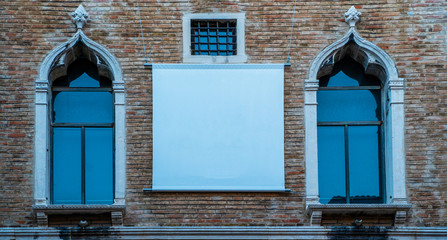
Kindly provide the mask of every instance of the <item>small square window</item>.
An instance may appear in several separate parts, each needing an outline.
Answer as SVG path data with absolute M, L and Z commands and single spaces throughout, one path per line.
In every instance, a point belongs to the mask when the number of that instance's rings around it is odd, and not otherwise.
M 237 24 L 236 20 L 191 20 L 191 55 L 197 55 L 228 56 L 237 55 Z
M 247 57 L 245 54 L 245 13 L 200 13 L 198 14 L 185 14 L 183 18 L 183 62 L 188 63 L 243 63 L 247 61 Z

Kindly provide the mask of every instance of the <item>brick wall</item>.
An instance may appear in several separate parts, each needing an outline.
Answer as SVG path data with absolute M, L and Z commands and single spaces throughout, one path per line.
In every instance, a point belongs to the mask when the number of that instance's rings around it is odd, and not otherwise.
M 142 189 L 152 185 L 152 70 L 143 67 L 144 55 L 140 32 L 136 1 L 124 0 L 86 0 L 83 5 L 92 18 L 83 31 L 93 40 L 109 49 L 120 62 L 126 84 L 127 120 L 127 212 L 124 225 L 261 225 L 284 226 L 308 225 L 304 207 L 305 181 L 303 107 L 303 84 L 313 58 L 326 46 L 342 37 L 348 28 L 343 18 L 344 13 L 353 3 L 362 14 L 358 29 L 362 36 L 385 50 L 395 61 L 401 76 L 406 79 L 406 109 L 407 187 L 409 200 L 413 205 L 407 226 L 445 226 L 447 217 L 447 77 L 447 4 L 444 0 L 422 1 L 380 0 L 338 1 L 297 1 L 294 30 L 290 57 L 291 67 L 285 69 L 285 174 L 286 187 L 294 191 L 290 193 L 143 193 Z M 33 201 L 34 85 L 41 62 L 52 49 L 72 37 L 75 31 L 69 15 L 82 1 L 42 1 L 16 0 L 0 2 L 0 186 L 0 226 L 30 226 L 34 224 L 31 212 Z M 246 12 L 246 52 L 250 63 L 281 63 L 287 60 L 293 5 L 293 0 L 211 0 L 169 1 L 139 0 L 149 62 L 162 63 L 180 63 L 182 59 L 182 46 L 181 17 L 184 12 Z

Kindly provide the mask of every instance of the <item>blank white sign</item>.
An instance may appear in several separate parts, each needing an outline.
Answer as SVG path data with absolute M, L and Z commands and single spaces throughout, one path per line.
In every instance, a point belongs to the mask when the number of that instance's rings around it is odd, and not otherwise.
M 169 191 L 284 191 L 284 70 L 282 64 L 200 65 L 174 64 L 153 64 L 153 190 Z

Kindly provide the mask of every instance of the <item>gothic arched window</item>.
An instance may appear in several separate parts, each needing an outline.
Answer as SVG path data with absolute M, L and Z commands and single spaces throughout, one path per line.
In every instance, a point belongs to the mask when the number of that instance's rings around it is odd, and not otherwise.
M 399 78 L 396 66 L 390 56 L 377 46 L 359 36 L 355 26 L 361 14 L 352 6 L 345 14 L 345 20 L 349 25 L 349 30 L 344 36 L 321 51 L 312 62 L 304 88 L 305 105 L 304 109 L 306 178 L 306 211 L 311 217 L 311 225 L 320 225 L 323 213 L 340 214 L 355 214 L 375 211 L 380 214 L 395 213 L 395 225 L 402 224 L 411 205 L 407 203 L 405 184 L 404 106 L 404 79 Z
M 72 14 L 76 29 L 74 36 L 66 42 L 56 47 L 46 56 L 41 65 L 35 88 L 35 114 L 34 201 L 33 210 L 39 226 L 48 226 L 48 215 L 59 214 L 111 213 L 112 225 L 121 225 L 125 207 L 126 177 L 126 161 L 125 96 L 123 76 L 118 61 L 106 48 L 88 38 L 82 30 L 89 16 L 81 4 Z

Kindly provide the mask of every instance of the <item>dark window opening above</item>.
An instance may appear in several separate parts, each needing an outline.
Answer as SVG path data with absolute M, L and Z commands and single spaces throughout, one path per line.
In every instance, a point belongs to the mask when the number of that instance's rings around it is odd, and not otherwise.
M 236 20 L 191 20 L 191 55 L 200 55 L 223 56 L 228 56 L 237 55 L 237 24 Z
M 90 62 L 85 59 L 79 59 L 70 64 L 67 70 L 67 75 L 57 78 L 52 84 L 53 87 L 68 87 L 72 88 L 81 87 L 101 87 L 112 88 L 112 81 L 108 78 L 104 76 L 99 75 L 98 67 L 94 63 Z

